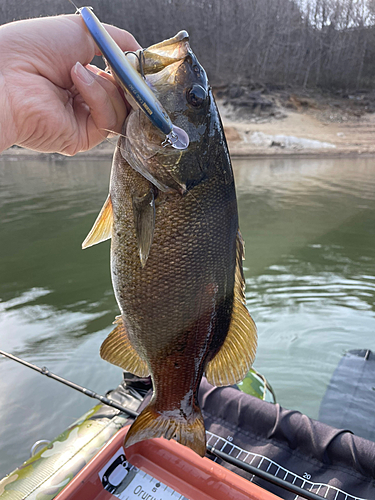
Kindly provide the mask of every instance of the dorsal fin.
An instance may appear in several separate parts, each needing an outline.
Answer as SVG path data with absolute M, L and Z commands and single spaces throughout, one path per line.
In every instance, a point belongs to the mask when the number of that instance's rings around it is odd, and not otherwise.
M 227 336 L 220 350 L 208 364 L 206 370 L 206 376 L 209 383 L 217 386 L 234 384 L 242 380 L 249 370 L 254 360 L 257 342 L 256 326 L 249 313 L 246 307 L 245 290 L 245 283 L 242 266 L 242 261 L 244 258 L 244 245 L 242 237 L 238 230 L 237 237 L 237 248 L 235 280 L 233 310 L 230 324 Z
M 112 204 L 110 195 L 109 194 L 92 228 L 86 238 L 82 244 L 83 249 L 99 243 L 108 239 L 111 238 L 112 229 L 113 223 L 113 215 Z
M 124 370 L 132 373 L 140 377 L 144 377 L 149 375 L 149 370 L 147 364 L 141 358 L 130 343 L 122 318 L 119 315 L 115 320 L 116 327 L 107 337 L 101 346 L 100 350 L 100 354 L 103 359 L 115 365 L 120 367 Z

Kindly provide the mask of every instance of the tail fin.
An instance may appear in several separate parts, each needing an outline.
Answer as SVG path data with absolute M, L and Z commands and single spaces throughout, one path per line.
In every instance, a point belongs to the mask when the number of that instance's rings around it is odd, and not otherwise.
M 144 440 L 161 437 L 168 439 L 172 438 L 184 445 L 189 447 L 198 454 L 203 457 L 206 451 L 205 429 L 203 418 L 199 409 L 188 418 L 181 417 L 180 413 L 176 411 L 175 417 L 169 412 L 168 418 L 154 410 L 152 403 L 142 411 L 130 428 L 125 439 L 125 446 L 127 447 Z

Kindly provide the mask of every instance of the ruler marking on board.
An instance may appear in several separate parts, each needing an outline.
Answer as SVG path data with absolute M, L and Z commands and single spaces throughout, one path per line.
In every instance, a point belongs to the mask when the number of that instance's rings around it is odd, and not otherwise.
M 219 441 L 223 442 L 221 449 L 222 451 L 227 444 L 233 449 L 227 454 L 233 456 L 233 451 L 236 450 L 236 459 L 240 456 L 242 452 L 245 454 L 245 458 L 241 461 L 245 463 L 252 464 L 255 459 L 259 459 L 258 465 L 254 465 L 259 469 L 265 461 L 269 463 L 267 470 L 268 472 L 272 465 L 275 465 L 276 472 L 271 474 L 277 478 L 279 474 L 283 474 L 285 479 L 290 476 L 287 481 L 293 484 L 298 478 L 301 482 L 301 488 L 311 491 L 315 490 L 315 494 L 322 488 L 327 488 L 324 497 L 330 500 L 337 500 L 340 493 L 345 496 L 344 500 L 367 500 L 367 499 L 354 496 L 334 486 L 327 484 L 318 482 L 316 483 L 310 480 L 310 477 L 303 477 L 287 469 L 271 459 L 262 455 L 248 451 L 242 448 L 230 441 L 209 431 L 206 431 L 207 441 L 216 438 L 215 448 Z M 252 474 L 250 481 L 253 481 L 254 477 Z M 295 496 L 295 500 L 298 500 L 299 496 Z

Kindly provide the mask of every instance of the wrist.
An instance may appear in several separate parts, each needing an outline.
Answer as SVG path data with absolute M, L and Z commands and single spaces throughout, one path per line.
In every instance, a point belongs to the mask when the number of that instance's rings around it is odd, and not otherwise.
M 16 126 L 14 120 L 14 113 L 10 96 L 10 92 L 13 75 L 9 70 L 14 60 L 14 53 L 12 53 L 12 44 L 14 39 L 14 35 L 12 35 L 12 30 L 15 23 L 10 23 L 0 27 L 0 111 L 0 153 L 13 145 L 17 142 Z M 17 33 L 15 35 L 17 38 Z
M 16 142 L 13 132 L 14 128 L 13 123 L 13 118 L 6 84 L 5 79 L 2 73 L 0 72 L 0 135 L 0 153 L 6 149 L 10 147 Z

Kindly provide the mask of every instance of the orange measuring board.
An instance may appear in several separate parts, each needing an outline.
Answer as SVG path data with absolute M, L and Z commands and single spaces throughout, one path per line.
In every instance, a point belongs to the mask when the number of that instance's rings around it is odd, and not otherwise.
M 188 448 L 174 441 L 161 438 L 143 441 L 128 448 L 124 452 L 123 443 L 128 427 L 120 430 L 57 496 L 55 500 L 113 500 L 117 498 L 121 500 L 280 500 L 280 498 L 221 466 L 207 458 L 202 458 Z

